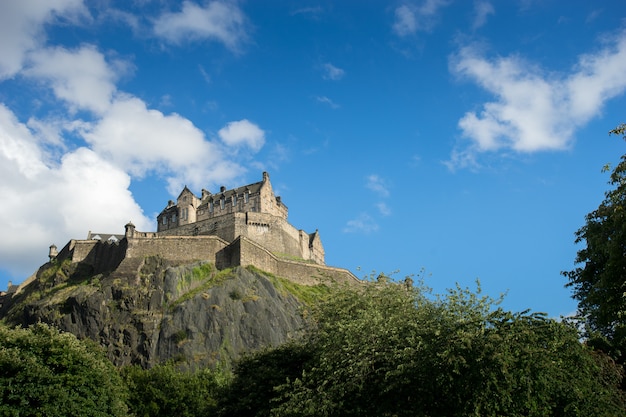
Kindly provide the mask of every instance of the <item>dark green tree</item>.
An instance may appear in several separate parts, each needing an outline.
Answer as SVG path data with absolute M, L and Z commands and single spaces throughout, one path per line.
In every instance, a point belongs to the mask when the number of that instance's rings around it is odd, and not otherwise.
M 125 402 L 127 395 L 126 388 L 117 370 L 96 345 L 88 341 L 81 341 L 71 334 L 61 332 L 44 324 L 36 324 L 27 329 L 12 329 L 0 324 L 0 416 L 77 416 L 127 416 L 127 410 Z
M 301 376 L 304 369 L 313 356 L 308 345 L 292 341 L 278 347 L 265 349 L 256 353 L 247 355 L 238 360 L 233 372 L 234 376 L 232 381 L 221 394 L 218 402 L 220 411 L 218 415 L 222 417 L 270 417 L 272 409 L 278 406 L 279 402 L 275 388 Z
M 605 198 L 597 209 L 587 215 L 585 224 L 576 233 L 576 243 L 584 243 L 586 247 L 577 252 L 575 261 L 578 266 L 574 270 L 562 272 L 569 280 L 567 286 L 573 289 L 573 296 L 578 302 L 579 313 L 589 326 L 591 332 L 590 337 L 594 339 L 594 333 L 606 338 L 608 344 L 607 348 L 618 358 L 624 354 L 623 350 L 626 346 L 626 153 L 611 173 L 609 183 L 613 188 L 605 193 Z M 626 140 L 626 125 L 622 124 L 608 134 L 620 135 Z
M 123 370 L 123 375 L 129 389 L 130 394 L 128 402 L 130 411 L 137 417 L 168 417 L 172 416 L 183 417 L 208 417 L 216 414 L 216 398 L 221 379 L 219 372 L 207 368 L 193 371 L 181 369 L 171 362 L 148 369 L 143 369 L 137 366 L 128 367 Z

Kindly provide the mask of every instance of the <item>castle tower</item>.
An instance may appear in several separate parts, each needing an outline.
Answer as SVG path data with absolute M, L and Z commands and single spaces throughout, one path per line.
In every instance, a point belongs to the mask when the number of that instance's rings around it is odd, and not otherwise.
M 125 237 L 128 239 L 130 239 L 134 237 L 135 233 L 135 226 L 130 220 L 125 226 Z

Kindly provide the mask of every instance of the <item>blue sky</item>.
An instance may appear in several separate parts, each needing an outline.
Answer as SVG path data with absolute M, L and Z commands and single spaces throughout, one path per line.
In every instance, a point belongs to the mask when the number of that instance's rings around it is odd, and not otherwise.
M 572 313 L 576 307 L 560 271 L 574 268 L 574 233 L 584 222 L 584 215 L 597 207 L 609 185 L 601 166 L 616 162 L 626 149 L 622 140 L 608 137 L 607 132 L 626 119 L 626 4 L 622 1 L 447 1 L 129 1 L 35 0 L 0 3 L 0 255 L 0 288 L 22 281 L 46 261 L 50 243 L 62 247 L 70 238 L 85 238 L 88 231 L 119 233 L 130 219 L 139 230 L 154 231 L 156 214 L 186 185 L 196 193 L 259 181 L 264 170 L 289 209 L 290 223 L 309 232 L 319 229 L 329 265 L 348 268 L 358 275 L 396 271 L 399 278 L 425 270 L 426 283 L 439 292 L 456 284 L 473 287 L 479 278 L 484 292 L 495 297 L 506 292 L 505 308 L 543 311 L 555 317 Z

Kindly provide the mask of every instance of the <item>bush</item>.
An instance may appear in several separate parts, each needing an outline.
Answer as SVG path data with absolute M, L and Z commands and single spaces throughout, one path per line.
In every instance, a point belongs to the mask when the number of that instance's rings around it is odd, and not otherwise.
M 80 341 L 74 335 L 61 332 L 44 324 L 36 324 L 27 329 L 12 329 L 0 324 L 0 415 L 13 416 L 99 416 L 127 416 L 126 401 L 127 391 L 117 370 L 96 345 L 88 341 Z

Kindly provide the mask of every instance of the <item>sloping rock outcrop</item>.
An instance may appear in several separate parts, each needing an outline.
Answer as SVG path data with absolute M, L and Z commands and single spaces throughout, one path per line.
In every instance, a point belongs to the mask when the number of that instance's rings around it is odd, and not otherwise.
M 185 362 L 192 366 L 226 364 L 243 353 L 266 346 L 277 345 L 301 333 L 306 325 L 302 313 L 304 297 L 328 290 L 325 286 L 301 286 L 252 268 L 239 267 L 219 271 L 210 263 L 177 264 L 159 256 L 152 256 L 140 259 L 127 259 L 110 273 L 93 275 L 87 266 L 70 262 L 50 263 L 40 268 L 36 278 L 9 299 L 5 300 L 0 310 L 0 317 L 9 324 L 25 326 L 39 321 L 48 323 L 82 338 L 90 338 L 104 347 L 110 359 L 118 366 L 138 364 L 146 368 L 168 360 Z

